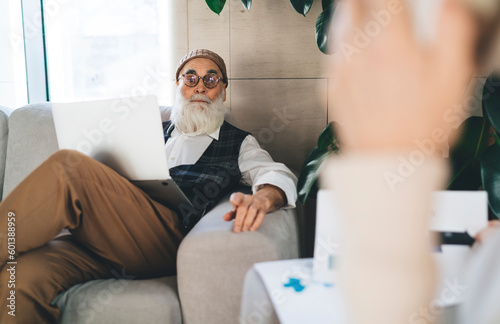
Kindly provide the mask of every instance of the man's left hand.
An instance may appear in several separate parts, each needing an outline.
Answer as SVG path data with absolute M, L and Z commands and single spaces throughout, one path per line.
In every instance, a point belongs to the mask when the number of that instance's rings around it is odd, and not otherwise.
M 253 195 L 239 192 L 233 193 L 230 197 L 230 201 L 234 208 L 223 216 L 224 221 L 230 221 L 234 219 L 233 229 L 235 233 L 250 231 L 255 231 L 262 223 L 266 214 L 275 210 L 286 204 L 286 197 L 283 191 L 277 187 L 270 185 L 265 185 Z

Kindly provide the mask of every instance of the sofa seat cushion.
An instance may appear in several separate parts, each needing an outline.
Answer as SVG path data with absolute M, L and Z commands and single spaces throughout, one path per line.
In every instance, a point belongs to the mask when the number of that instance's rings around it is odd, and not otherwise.
M 147 323 L 182 324 L 182 318 L 177 287 L 177 276 L 143 280 L 111 279 L 95 280 L 76 285 L 56 297 L 53 302 L 62 310 L 61 319 L 61 324 L 69 324 L 92 323 L 96 324 L 115 323 Z

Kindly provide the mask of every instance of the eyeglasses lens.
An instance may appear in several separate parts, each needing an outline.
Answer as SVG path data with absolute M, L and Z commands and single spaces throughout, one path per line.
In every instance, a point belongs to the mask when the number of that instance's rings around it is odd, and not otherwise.
M 210 89 L 215 88 L 218 84 L 219 80 L 217 76 L 213 74 L 208 74 L 203 77 L 202 78 L 195 74 L 188 74 L 184 75 L 184 81 L 185 85 L 189 87 L 193 87 L 197 85 L 198 83 L 199 78 L 203 79 L 203 82 L 206 87 Z
M 216 87 L 218 83 L 218 79 L 216 76 L 208 74 L 209 75 L 205 75 L 203 78 L 204 83 L 207 88 L 212 88 Z
M 184 76 L 184 80 L 186 85 L 192 87 L 194 87 L 198 82 L 198 76 L 193 74 L 188 74 Z

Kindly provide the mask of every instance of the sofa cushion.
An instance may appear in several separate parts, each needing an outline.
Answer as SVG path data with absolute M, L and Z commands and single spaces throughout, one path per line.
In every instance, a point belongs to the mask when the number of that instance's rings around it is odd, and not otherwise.
M 53 302 L 62 310 L 61 324 L 73 324 L 86 323 L 101 324 L 114 323 L 129 324 L 143 323 L 182 324 L 182 319 L 177 288 L 177 276 L 172 276 L 155 279 L 141 280 L 115 279 L 95 280 L 74 286 L 64 293 L 59 295 Z

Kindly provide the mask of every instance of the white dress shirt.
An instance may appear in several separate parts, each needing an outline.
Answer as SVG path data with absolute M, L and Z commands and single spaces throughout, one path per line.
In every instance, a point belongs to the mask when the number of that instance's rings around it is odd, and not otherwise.
M 251 134 L 243 140 L 240 150 L 238 161 L 239 166 L 242 176 L 241 183 L 252 187 L 252 192 L 255 193 L 263 184 L 271 184 L 283 190 L 287 198 L 288 204 L 284 207 L 295 207 L 295 202 L 297 198 L 296 187 L 297 180 L 293 173 L 283 164 L 274 162 L 268 152 L 262 149 L 255 138 Z M 195 164 L 206 150 L 213 140 L 218 140 L 220 128 L 208 135 L 192 135 L 183 133 L 176 128 L 172 131 L 171 135 L 165 146 L 167 154 L 169 168 L 185 164 Z

